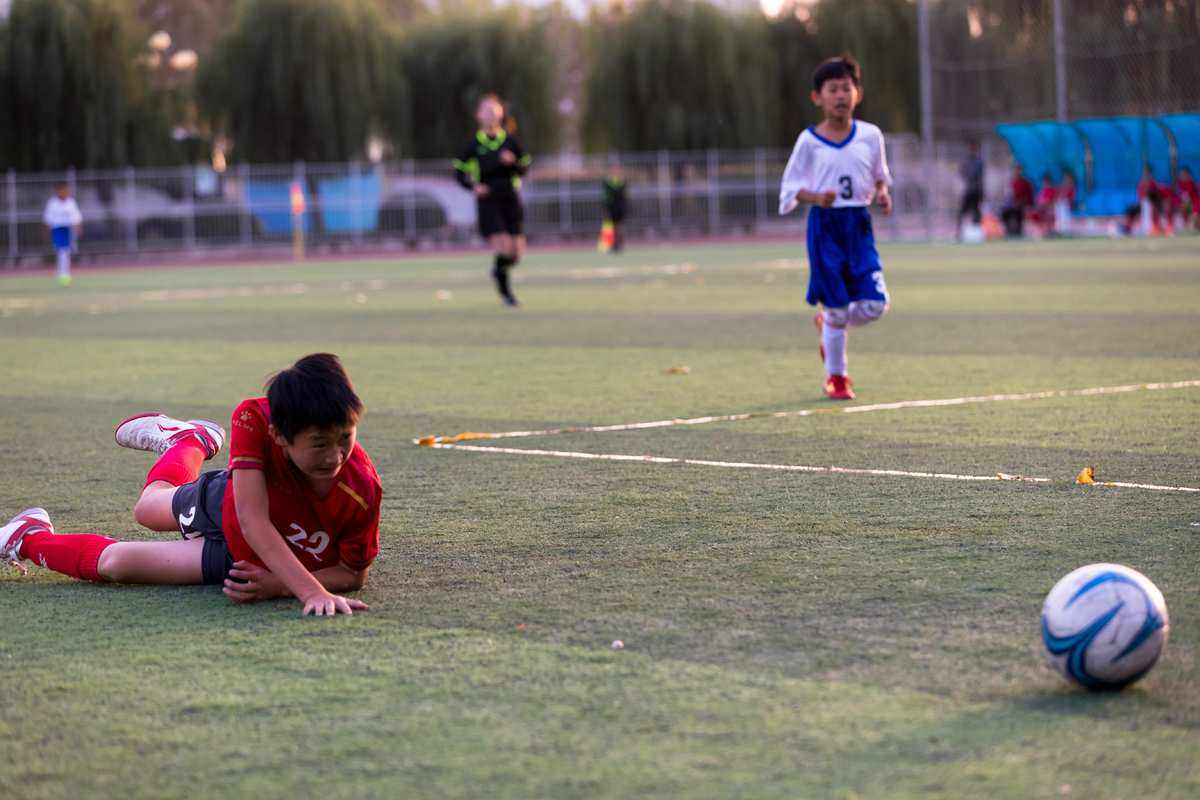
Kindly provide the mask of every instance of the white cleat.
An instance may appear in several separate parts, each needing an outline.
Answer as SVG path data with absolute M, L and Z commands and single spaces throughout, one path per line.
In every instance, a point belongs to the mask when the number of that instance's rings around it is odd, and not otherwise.
M 27 571 L 21 561 L 19 554 L 22 542 L 27 535 L 34 533 L 48 532 L 53 533 L 54 529 L 47 512 L 43 508 L 33 507 L 19 513 L 0 529 L 0 561 L 6 561 L 26 575 Z
M 195 437 L 206 449 L 206 460 L 213 458 L 220 451 L 225 439 L 225 431 L 219 424 L 208 420 L 195 420 L 181 421 L 157 412 L 147 412 L 129 418 L 120 423 L 115 430 L 115 440 L 120 446 L 162 454 L 180 440 L 190 436 Z

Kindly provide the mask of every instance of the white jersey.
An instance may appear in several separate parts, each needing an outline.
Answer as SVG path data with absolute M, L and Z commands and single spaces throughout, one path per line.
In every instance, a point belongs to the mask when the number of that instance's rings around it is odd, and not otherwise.
M 834 143 L 818 135 L 812 127 L 800 133 L 783 175 L 780 196 L 779 215 L 788 214 L 800 204 L 795 195 L 801 190 L 817 193 L 832 191 L 836 193 L 834 207 L 868 206 L 873 199 L 876 183 L 880 181 L 890 184 L 891 178 L 887 165 L 882 131 L 876 126 L 862 121 L 855 121 L 847 138 L 840 143 Z
M 46 226 L 51 228 L 66 227 L 74 227 L 82 224 L 82 217 L 75 199 L 71 197 L 62 200 L 57 196 L 53 196 L 48 201 L 44 211 L 43 220 Z

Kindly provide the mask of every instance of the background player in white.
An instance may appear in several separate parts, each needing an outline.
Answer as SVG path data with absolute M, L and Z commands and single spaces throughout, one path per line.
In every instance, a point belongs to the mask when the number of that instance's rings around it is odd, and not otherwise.
M 825 60 L 814 72 L 811 99 L 822 111 L 823 121 L 801 132 L 784 172 L 781 187 L 779 213 L 786 216 L 801 203 L 812 203 L 807 222 L 807 244 L 810 272 L 807 303 L 824 307 L 813 319 L 820 336 L 820 353 L 826 369 L 825 392 L 829 398 L 849 400 L 855 397 L 847 371 L 847 328 L 874 322 L 888 310 L 889 298 L 874 240 L 871 217 L 867 207 L 874 201 L 888 214 L 892 208 L 883 136 L 878 126 L 854 119 L 854 111 L 862 97 L 861 69 L 853 58 L 845 56 Z
M 71 282 L 71 259 L 74 240 L 81 231 L 82 217 L 76 201 L 70 194 L 69 186 L 65 181 L 56 185 L 56 194 L 49 199 L 44 210 L 43 221 L 49 230 L 57 257 L 57 280 L 63 287 L 69 286 Z

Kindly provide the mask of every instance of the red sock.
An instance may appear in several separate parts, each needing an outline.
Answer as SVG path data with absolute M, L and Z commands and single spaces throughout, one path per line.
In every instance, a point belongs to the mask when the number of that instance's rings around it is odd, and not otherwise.
M 79 579 L 96 582 L 105 580 L 98 573 L 98 560 L 104 549 L 115 543 L 115 539 L 96 534 L 58 534 L 43 532 L 26 535 L 22 542 L 18 555 L 51 570 Z
M 174 486 L 179 486 L 194 481 L 199 477 L 202 464 L 208 454 L 206 449 L 196 436 L 186 436 L 163 453 L 150 470 L 144 486 L 156 481 L 164 481 Z

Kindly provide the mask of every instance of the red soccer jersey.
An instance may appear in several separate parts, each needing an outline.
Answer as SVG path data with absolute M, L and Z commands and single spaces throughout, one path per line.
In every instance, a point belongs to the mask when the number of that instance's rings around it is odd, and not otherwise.
M 376 557 L 379 547 L 379 525 L 382 490 L 380 479 L 367 453 L 357 442 L 338 475 L 335 487 L 324 497 L 319 497 L 306 476 L 298 470 L 269 434 L 270 413 L 267 398 L 246 399 L 234 410 L 231 423 L 229 471 L 251 469 L 263 472 L 267 488 L 270 520 L 305 568 L 312 572 L 342 563 L 354 570 L 366 569 Z M 223 501 L 222 510 L 224 535 L 234 560 L 246 560 L 265 567 L 261 560 L 245 540 L 236 512 L 233 484 L 231 479 Z
M 1163 198 L 1162 187 L 1153 177 L 1150 178 L 1144 178 L 1140 180 L 1137 189 L 1137 195 L 1140 200 L 1150 199 L 1152 201 L 1156 198 Z
M 1178 179 L 1176 185 L 1178 195 L 1181 201 L 1185 198 L 1190 200 L 1191 204 L 1191 208 L 1193 212 L 1200 212 L 1200 190 L 1198 190 L 1196 182 L 1192 179 Z
M 1011 186 L 1012 201 L 1014 205 L 1023 208 L 1034 205 L 1035 193 L 1035 188 L 1031 181 L 1023 176 L 1012 179 Z

